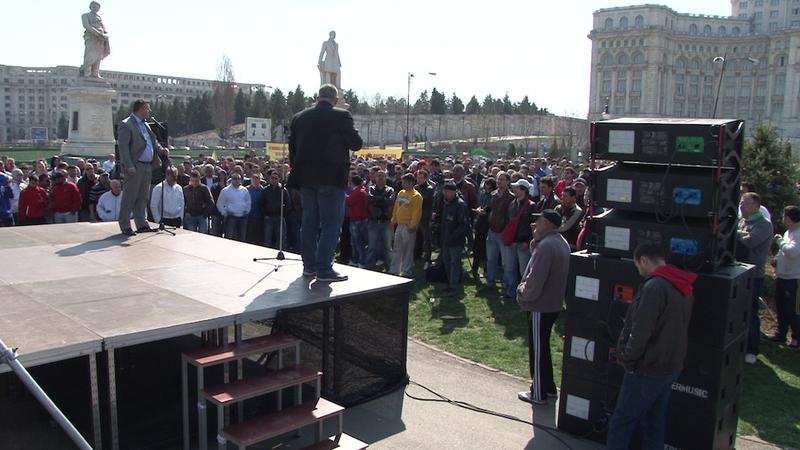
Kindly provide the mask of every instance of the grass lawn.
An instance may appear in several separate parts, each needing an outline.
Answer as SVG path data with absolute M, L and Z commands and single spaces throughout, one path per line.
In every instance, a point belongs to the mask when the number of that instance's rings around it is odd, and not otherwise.
M 515 302 L 502 302 L 498 291 L 487 292 L 476 289 L 476 281 L 470 274 L 465 260 L 465 281 L 463 291 L 452 297 L 441 296 L 443 285 L 426 283 L 420 264 L 416 267 L 415 278 L 417 282 L 412 296 L 409 311 L 409 333 L 413 337 L 459 356 L 523 378 L 529 379 L 526 318 Z M 756 436 L 777 445 L 797 447 L 800 442 L 800 352 L 768 342 L 762 342 L 758 364 L 752 365 L 745 364 L 740 409 L 739 434 Z M 561 313 L 551 340 L 555 380 L 560 385 L 563 343 L 562 338 L 564 313 Z

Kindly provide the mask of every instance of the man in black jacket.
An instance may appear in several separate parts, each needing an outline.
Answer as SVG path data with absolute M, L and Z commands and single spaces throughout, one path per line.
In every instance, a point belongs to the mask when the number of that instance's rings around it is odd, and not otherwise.
M 363 142 L 354 126 L 352 115 L 346 110 L 334 108 L 338 101 L 338 89 L 330 83 L 320 87 L 317 104 L 295 115 L 290 123 L 289 154 L 291 169 L 289 186 L 300 186 L 302 209 L 302 256 L 305 276 L 316 276 L 317 280 L 325 282 L 342 281 L 348 278 L 333 270 L 334 255 L 344 217 L 344 202 L 350 162 L 349 151 L 361 149 Z
M 640 274 L 645 278 L 627 312 L 625 324 L 617 345 L 617 358 L 626 370 L 607 438 L 607 449 L 627 449 L 638 424 L 641 428 L 643 437 L 642 449 L 664 449 L 665 416 L 673 383 L 682 371 L 687 348 L 687 336 L 693 301 L 692 285 L 697 278 L 696 274 L 683 271 L 665 263 L 663 250 L 653 244 L 643 244 L 635 249 L 634 262 Z
M 443 203 L 440 230 L 441 256 L 448 281 L 448 286 L 443 292 L 447 294 L 452 294 L 460 287 L 462 271 L 462 258 L 465 242 L 469 228 L 469 210 L 466 204 L 457 194 L 458 187 L 454 182 L 448 180 L 443 187 Z

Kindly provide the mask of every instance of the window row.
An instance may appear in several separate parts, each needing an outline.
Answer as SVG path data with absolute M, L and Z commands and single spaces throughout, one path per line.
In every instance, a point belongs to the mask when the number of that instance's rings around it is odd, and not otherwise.
M 628 17 L 624 16 L 619 19 L 618 28 L 622 30 L 626 30 L 629 29 L 629 21 Z M 633 27 L 637 29 L 644 27 L 644 17 L 638 14 L 634 19 Z M 611 18 L 607 18 L 604 23 L 604 30 L 610 31 L 614 29 L 614 20 Z

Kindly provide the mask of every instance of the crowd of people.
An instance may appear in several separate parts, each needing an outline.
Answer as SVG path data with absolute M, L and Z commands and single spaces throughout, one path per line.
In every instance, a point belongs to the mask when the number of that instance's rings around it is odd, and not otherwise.
M 321 87 L 319 104 L 299 114 L 292 122 L 289 160 L 275 160 L 251 150 L 240 159 L 233 156 L 167 157 L 144 124 L 145 113 L 124 123 L 141 141 L 119 170 L 113 154 L 104 161 L 80 158 L 65 162 L 56 157 L 18 165 L 13 158 L 3 157 L 0 175 L 0 225 L 8 226 L 85 221 L 119 222 L 123 235 L 153 230 L 137 218 L 137 231 L 130 230 L 130 216 L 145 213 L 132 210 L 130 195 L 126 204 L 124 186 L 109 173 L 121 173 L 148 187 L 147 215 L 152 222 L 303 254 L 304 274 L 325 281 L 343 281 L 346 277 L 332 269 L 333 249 L 340 263 L 414 278 L 415 265 L 423 269 L 428 279 L 444 281 L 443 295 L 452 295 L 464 287 L 464 259 L 483 293 L 494 291 L 505 301 L 516 301 L 527 315 L 531 389 L 518 395 L 524 401 L 543 405 L 556 391 L 549 345 L 551 331 L 564 305 L 570 252 L 584 248 L 583 230 L 586 216 L 601 212 L 591 203 L 591 170 L 564 159 L 526 158 L 445 157 L 396 159 L 389 157 L 328 157 L 331 141 L 321 129 L 337 137 L 336 152 L 360 149 L 361 141 L 347 112 L 333 108 L 337 102 L 335 87 Z M 636 249 L 633 261 L 646 280 L 630 308 L 618 346 L 618 360 L 628 370 L 622 389 L 608 440 L 623 448 L 641 417 L 649 417 L 656 441 L 663 438 L 663 418 L 671 384 L 682 370 L 694 275 L 665 264 L 664 250 L 647 244 Z M 800 268 L 800 207 L 787 205 L 783 212 L 784 235 L 775 235 L 770 215 L 750 184 L 743 183 L 737 259 L 757 266 L 746 362 L 755 363 L 760 335 L 758 308 L 767 263 L 777 267 L 776 299 L 779 326 L 770 340 L 786 343 L 789 330 L 793 331 L 789 347 L 798 347 L 798 321 L 795 304 Z M 633 394 L 644 389 L 652 394 L 644 400 Z M 134 105 L 134 112 L 150 108 L 143 102 Z

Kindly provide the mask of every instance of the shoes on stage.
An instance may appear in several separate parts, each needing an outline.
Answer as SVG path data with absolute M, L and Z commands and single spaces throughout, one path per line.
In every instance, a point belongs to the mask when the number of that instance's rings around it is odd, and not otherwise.
M 131 229 L 126 229 L 121 231 L 121 234 L 128 236 L 134 236 L 138 233 L 135 232 Z
M 159 231 L 155 228 L 152 228 L 148 226 L 148 227 L 137 228 L 136 232 L 139 233 L 143 233 L 154 232 Z
M 313 271 L 308 271 L 304 270 L 302 274 L 305 277 L 313 277 L 317 274 Z
M 324 274 L 316 274 L 316 280 L 322 282 L 333 282 L 346 281 L 348 278 L 348 276 L 339 273 L 335 271 L 331 271 L 330 273 Z

